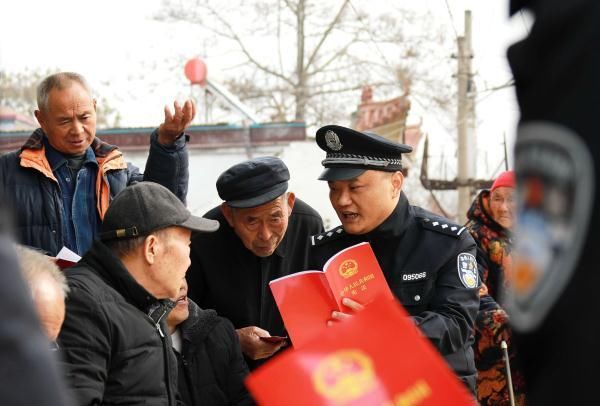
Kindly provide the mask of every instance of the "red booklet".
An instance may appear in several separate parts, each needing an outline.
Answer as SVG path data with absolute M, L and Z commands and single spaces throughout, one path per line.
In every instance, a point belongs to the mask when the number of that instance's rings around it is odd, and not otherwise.
M 63 270 L 72 266 L 76 264 L 81 258 L 80 256 L 66 247 L 63 246 L 55 258 L 56 264 Z
M 340 251 L 328 260 L 323 271 L 304 271 L 270 281 L 270 287 L 294 347 L 298 348 L 327 327 L 326 322 L 331 319 L 331 314 L 333 310 L 348 311 L 347 307 L 342 305 L 341 301 L 343 297 L 349 297 L 364 305 L 368 304 L 378 297 L 385 297 L 390 299 L 394 298 L 372 249 L 368 242 L 363 242 Z
M 259 339 L 263 341 L 271 343 L 276 344 L 283 342 L 287 340 L 287 337 L 283 336 L 259 336 Z
M 475 400 L 450 369 L 434 347 L 420 332 L 398 302 L 387 300 L 376 300 L 365 309 L 343 323 L 337 323 L 310 341 L 302 348 L 285 352 L 257 369 L 246 380 L 246 385 L 259 405 L 286 405 L 420 405 L 471 406 L 476 404 Z

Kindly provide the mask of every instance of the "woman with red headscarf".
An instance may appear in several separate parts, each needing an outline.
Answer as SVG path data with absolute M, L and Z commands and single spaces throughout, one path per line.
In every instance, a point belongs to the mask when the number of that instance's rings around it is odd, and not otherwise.
M 505 171 L 497 177 L 490 190 L 482 190 L 474 201 L 467 214 L 468 221 L 466 226 L 478 245 L 478 254 L 477 261 L 480 265 L 482 285 L 480 292 L 480 309 L 476 320 L 474 349 L 476 366 L 478 371 L 477 385 L 478 399 L 481 405 L 509 405 L 510 401 L 506 370 L 500 345 L 502 341 L 506 341 L 509 347 L 509 357 L 511 361 L 511 369 L 516 405 L 525 405 L 524 383 L 522 374 L 516 366 L 515 351 L 511 338 L 512 334 L 508 322 L 508 316 L 498 303 L 499 293 L 510 281 L 511 267 L 511 235 L 515 221 L 516 205 L 515 196 L 515 180 L 514 171 Z

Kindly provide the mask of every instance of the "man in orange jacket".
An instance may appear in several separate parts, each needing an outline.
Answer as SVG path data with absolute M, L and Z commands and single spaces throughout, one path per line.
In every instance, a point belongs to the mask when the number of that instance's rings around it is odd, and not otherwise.
M 16 214 L 16 237 L 19 243 L 43 249 L 53 256 L 64 246 L 81 255 L 89 248 L 98 230 L 109 203 L 115 195 L 129 185 L 141 181 L 154 181 L 168 188 L 185 203 L 188 179 L 188 157 L 183 132 L 195 116 L 195 106 L 190 99 L 181 107 L 176 101 L 174 114 L 165 107 L 165 121 L 151 134 L 150 151 L 144 174 L 139 173 L 138 168 L 126 162 L 118 148 L 103 142 L 96 137 L 96 102 L 84 77 L 76 73 L 62 72 L 47 77 L 39 85 L 37 91 L 38 109 L 35 114 L 40 126 L 19 150 L 0 157 L 0 196 L 13 206 Z

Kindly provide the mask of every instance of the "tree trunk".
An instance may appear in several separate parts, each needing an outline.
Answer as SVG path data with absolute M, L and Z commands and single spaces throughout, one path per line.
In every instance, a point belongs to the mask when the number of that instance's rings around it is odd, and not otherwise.
M 295 90 L 296 109 L 295 114 L 295 121 L 305 121 L 306 90 L 307 78 L 304 65 L 305 53 L 305 36 L 304 32 L 305 16 L 305 0 L 299 0 L 297 10 L 297 61 L 296 66 L 297 84 Z

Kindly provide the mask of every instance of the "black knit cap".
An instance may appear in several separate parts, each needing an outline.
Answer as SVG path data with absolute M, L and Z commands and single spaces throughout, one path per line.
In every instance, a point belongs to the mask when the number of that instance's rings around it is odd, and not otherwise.
M 128 187 L 119 193 L 110 204 L 101 226 L 100 239 L 104 241 L 120 238 L 128 238 L 148 235 L 155 231 L 173 226 L 183 227 L 193 231 L 204 232 L 213 232 L 219 228 L 219 221 L 193 216 L 184 205 L 170 190 L 159 184 L 145 181 Z
M 401 154 L 412 152 L 412 147 L 404 144 L 399 144 L 373 133 L 360 132 L 349 128 L 335 125 L 327 125 L 317 130 L 316 139 L 318 146 L 327 153 L 326 159 L 321 162 L 325 168 L 318 179 L 330 181 L 354 179 L 367 170 L 375 170 L 393 172 L 402 170 Z
M 216 183 L 218 193 L 222 200 L 226 201 L 229 206 L 237 208 L 247 208 L 259 206 L 271 201 L 280 196 L 287 191 L 290 175 L 287 167 L 279 158 L 273 157 L 259 157 L 235 165 L 228 169 L 220 175 Z

